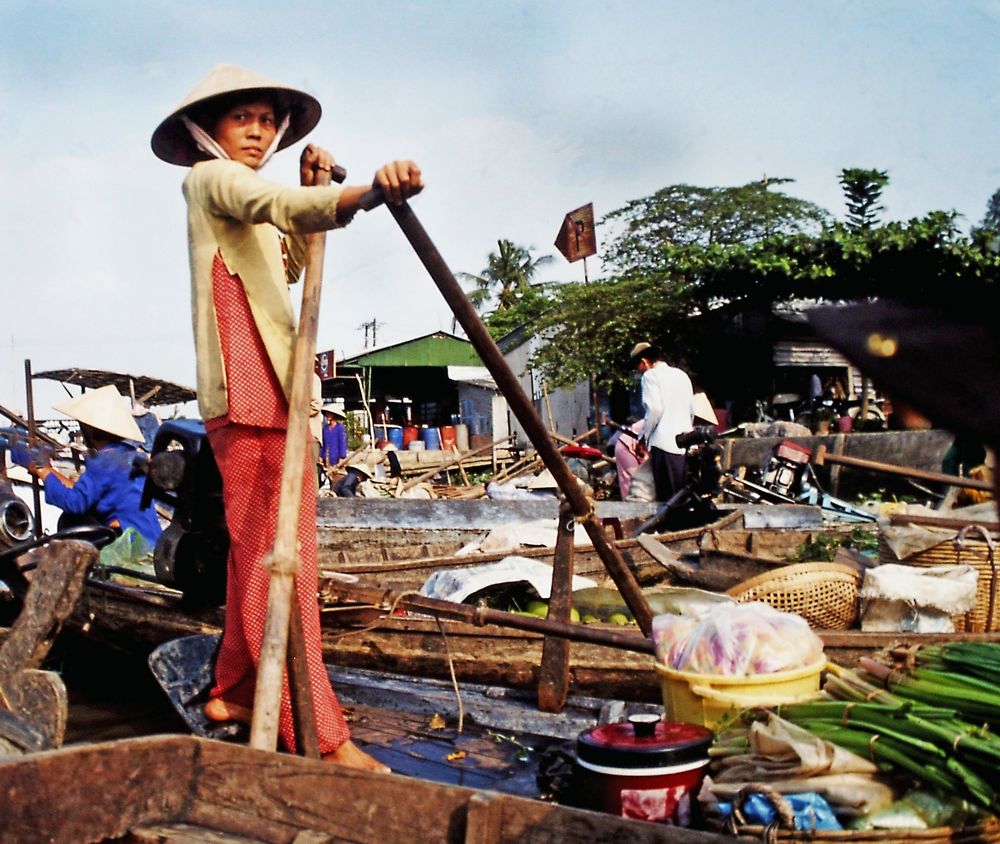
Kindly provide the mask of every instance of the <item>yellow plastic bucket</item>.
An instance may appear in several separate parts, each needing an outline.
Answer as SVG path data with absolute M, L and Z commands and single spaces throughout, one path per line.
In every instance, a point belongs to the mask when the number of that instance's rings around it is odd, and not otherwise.
M 702 674 L 671 669 L 657 662 L 654 667 L 660 676 L 666 720 L 698 724 L 714 729 L 731 712 L 756 706 L 768 706 L 799 702 L 815 698 L 819 694 L 821 675 L 827 662 L 824 656 L 814 663 L 801 669 L 757 675 L 736 677 L 732 676 Z

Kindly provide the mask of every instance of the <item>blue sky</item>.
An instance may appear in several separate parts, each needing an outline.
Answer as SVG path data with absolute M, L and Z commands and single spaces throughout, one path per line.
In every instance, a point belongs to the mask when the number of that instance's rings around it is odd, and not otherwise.
M 1000 78 L 1000 0 L 827 0 L 823 2 L 735 0 L 468 2 L 230 2 L 27 2 L 0 0 L 0 160 L 5 196 L 0 215 L 6 276 L 5 336 L 0 335 L 0 405 L 24 408 L 23 360 L 30 357 L 34 371 L 75 366 L 115 369 L 194 384 L 181 169 L 159 162 L 148 149 L 151 130 L 215 63 L 240 64 L 314 93 L 324 106 L 324 118 L 309 139 L 331 149 L 356 182 L 367 182 L 382 161 L 405 156 L 421 163 L 429 187 L 413 206 L 453 271 L 478 272 L 501 236 L 548 255 L 565 212 L 592 201 L 599 216 L 669 184 L 733 185 L 771 175 L 796 179 L 785 190 L 842 215 L 839 169 L 856 166 L 889 170 L 885 218 L 902 220 L 939 209 L 959 211 L 966 227 L 982 218 L 987 200 L 1000 185 L 998 82 Z M 384 209 L 364 216 L 329 237 L 318 346 L 351 355 L 363 347 L 362 322 L 376 318 L 380 345 L 451 326 L 451 315 Z M 281 183 L 295 179 L 298 146 L 275 157 L 263 174 Z M 543 270 L 546 280 L 581 280 L 583 266 L 558 259 Z M 600 275 L 600 261 L 591 260 L 590 277 Z M 45 391 L 36 400 L 45 416 Z

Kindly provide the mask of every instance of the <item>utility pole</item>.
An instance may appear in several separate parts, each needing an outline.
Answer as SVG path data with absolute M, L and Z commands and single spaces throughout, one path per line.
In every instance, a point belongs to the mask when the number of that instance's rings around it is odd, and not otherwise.
M 374 316 L 371 320 L 364 322 L 358 326 L 356 330 L 364 330 L 365 334 L 364 349 L 369 349 L 369 334 L 371 339 L 371 347 L 377 347 L 377 340 L 376 333 L 377 327 L 384 325 L 386 323 L 378 322 Z

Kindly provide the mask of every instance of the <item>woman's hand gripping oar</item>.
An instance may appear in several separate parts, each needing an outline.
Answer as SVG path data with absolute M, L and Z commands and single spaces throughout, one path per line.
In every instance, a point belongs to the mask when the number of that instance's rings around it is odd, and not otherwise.
M 304 283 L 298 332 L 293 353 L 293 368 L 286 443 L 280 487 L 275 541 L 269 561 L 270 578 L 266 619 L 257 676 L 250 740 L 250 747 L 272 751 L 276 750 L 283 676 L 288 652 L 290 623 L 301 625 L 295 583 L 300 564 L 297 549 L 298 525 L 303 486 L 311 386 L 314 364 L 325 245 L 325 231 L 308 235 Z M 289 672 L 290 691 L 297 710 L 297 740 L 308 756 L 320 758 L 302 634 L 292 636 L 293 670 Z M 330 170 L 317 170 L 315 184 L 330 184 Z M 342 168 L 334 168 L 333 177 L 342 182 L 345 174 Z

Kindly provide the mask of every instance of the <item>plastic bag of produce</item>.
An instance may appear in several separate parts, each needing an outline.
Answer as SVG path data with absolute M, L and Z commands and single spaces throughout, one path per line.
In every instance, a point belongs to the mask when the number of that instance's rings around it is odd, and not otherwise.
M 657 660 L 665 666 L 681 671 L 728 676 L 746 676 L 798 669 L 814 664 L 823 654 L 822 642 L 799 615 L 778 611 L 760 601 L 746 604 L 720 604 L 697 618 L 669 615 L 657 615 L 653 621 L 653 636 Z
M 152 555 L 153 547 L 134 527 L 128 527 L 112 542 L 100 550 L 99 561 L 102 566 L 110 566 L 152 572 Z
M 783 797 L 792 813 L 795 829 L 804 831 L 823 830 L 834 831 L 843 829 L 828 803 L 821 795 L 815 793 L 786 794 Z M 742 812 L 745 819 L 749 824 L 767 826 L 778 820 L 778 814 L 770 799 L 766 796 L 758 793 L 753 793 L 746 797 L 742 806 Z M 732 811 L 732 803 L 719 802 L 718 809 L 722 815 L 728 816 Z

